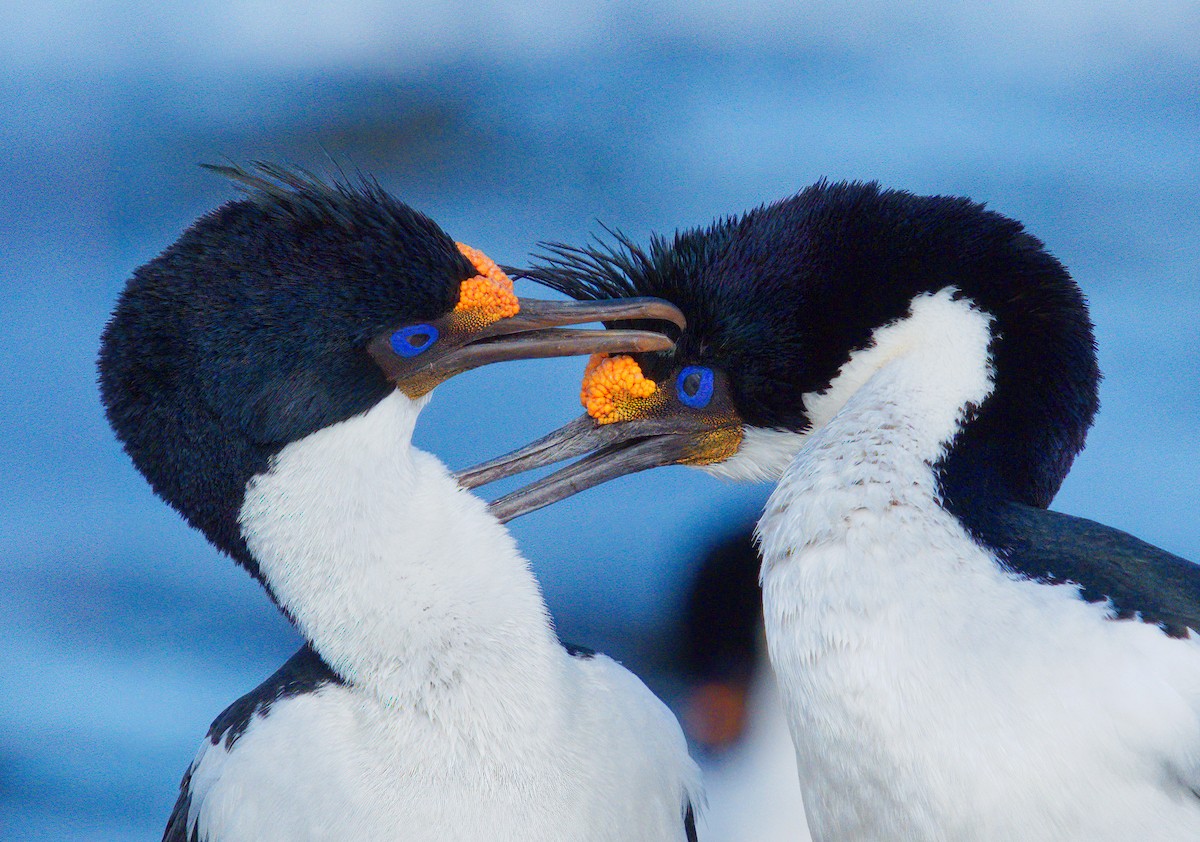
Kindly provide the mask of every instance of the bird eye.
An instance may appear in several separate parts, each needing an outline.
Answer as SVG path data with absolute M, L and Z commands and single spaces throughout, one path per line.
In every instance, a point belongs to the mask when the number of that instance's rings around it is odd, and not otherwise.
M 680 371 L 677 380 L 677 393 L 680 401 L 687 406 L 699 409 L 704 408 L 710 402 L 713 392 L 713 372 L 710 368 L 697 366 L 687 366 Z
M 427 324 L 421 324 L 403 328 L 393 333 L 390 342 L 392 349 L 402 357 L 414 357 L 424 352 L 438 340 L 440 334 L 435 326 Z

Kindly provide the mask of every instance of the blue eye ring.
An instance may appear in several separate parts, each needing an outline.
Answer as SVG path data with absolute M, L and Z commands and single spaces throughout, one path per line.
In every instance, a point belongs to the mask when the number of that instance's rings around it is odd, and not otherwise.
M 681 403 L 692 408 L 701 409 L 707 406 L 711 400 L 714 388 L 714 377 L 712 369 L 700 366 L 686 366 L 679 373 L 677 377 L 677 395 Z M 690 396 L 685 389 L 685 381 L 697 375 L 699 376 L 699 384 Z
M 431 324 L 420 324 L 399 329 L 390 336 L 390 346 L 398 355 L 408 358 L 415 357 L 421 354 L 437 342 L 439 335 L 438 329 Z

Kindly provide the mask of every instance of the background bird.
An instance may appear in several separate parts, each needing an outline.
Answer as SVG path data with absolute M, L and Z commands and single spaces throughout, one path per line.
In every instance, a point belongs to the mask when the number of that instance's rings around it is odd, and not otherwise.
M 103 338 L 99 367 L 107 416 L 131 458 L 159 495 L 260 581 L 307 642 L 278 672 L 218 716 L 185 777 L 165 840 L 377 838 L 440 839 L 694 839 L 695 770 L 674 717 L 633 675 L 603 656 L 563 648 L 555 636 L 537 583 L 510 536 L 474 497 L 462 491 L 437 459 L 411 446 L 413 427 L 433 388 L 448 376 L 488 362 L 616 348 L 667 348 L 669 340 L 645 331 L 577 332 L 557 326 L 611 317 L 679 318 L 662 302 L 594 306 L 518 300 L 504 274 L 481 253 L 450 240 L 434 222 L 392 198 L 371 181 L 329 186 L 301 172 L 260 164 L 254 172 L 221 167 L 252 194 L 204 216 L 130 280 Z
M 820 184 L 792 198 L 639 248 L 620 236 L 615 247 L 559 248 L 530 276 L 582 298 L 658 294 L 682 307 L 689 324 L 672 353 L 593 360 L 584 381 L 585 418 L 507 459 L 466 475 L 474 482 L 599 447 L 598 452 L 495 504 L 505 518 L 620 474 L 666 463 L 694 464 L 733 478 L 779 478 L 760 523 L 767 636 L 791 728 L 813 838 L 1194 839 L 1200 830 L 1200 659 L 1191 630 L 1200 628 L 1200 571 L 1188 562 L 1101 524 L 1048 511 L 1096 412 L 1098 373 L 1091 325 L 1082 293 L 1064 269 L 1020 224 L 963 198 L 916 196 L 863 183 Z
M 685 687 L 680 705 L 680 720 L 689 739 L 700 748 L 696 756 L 701 765 L 706 802 L 703 838 L 731 842 L 802 842 L 808 838 L 797 778 L 795 754 L 767 652 L 763 630 L 761 590 L 758 583 L 760 559 L 752 537 L 753 521 L 723 535 L 708 548 L 688 589 L 681 617 L 680 668 Z

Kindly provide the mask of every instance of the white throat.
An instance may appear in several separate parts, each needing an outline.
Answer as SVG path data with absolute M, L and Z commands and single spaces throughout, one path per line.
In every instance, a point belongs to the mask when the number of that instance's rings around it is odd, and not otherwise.
M 941 511 L 933 466 L 944 454 L 970 406 L 982 404 L 993 388 L 989 351 L 991 317 L 946 289 L 934 294 L 917 296 L 908 317 L 876 330 L 871 345 L 853 354 L 825 392 L 806 395 L 806 406 L 815 427 L 769 499 L 759 528 L 764 560 L 764 579 L 773 566 L 791 558 L 799 547 L 821 546 L 833 536 L 849 532 L 858 511 L 889 514 L 894 507 L 911 503 L 936 518 Z
M 992 375 L 987 352 L 992 317 L 972 307 L 966 299 L 954 300 L 952 287 L 914 298 L 909 316 L 875 330 L 870 346 L 853 353 L 825 391 L 806 393 L 802 399 L 811 424 L 806 432 L 746 427 L 739 451 L 728 460 L 701 467 L 704 471 L 718 477 L 740 481 L 778 481 L 813 432 L 828 424 L 856 393 L 894 360 L 909 360 L 915 391 L 907 396 L 909 413 L 923 424 L 929 437 L 944 445 L 954 433 L 967 404 L 979 404 L 991 391 Z
M 812 839 L 888 839 L 925 840 L 1196 839 L 1200 813 L 1194 798 L 1197 674 L 1195 641 L 1174 641 L 1146 623 L 1112 623 L 1111 605 L 1084 601 L 1074 584 L 1050 585 L 1014 576 L 941 505 L 934 467 L 952 441 L 970 404 L 982 404 L 992 389 L 989 317 L 944 292 L 915 300 L 911 317 L 877 331 L 874 345 L 851 358 L 831 388 L 809 407 L 819 425 L 775 489 L 759 524 L 763 561 L 764 620 L 792 737 Z
M 397 391 L 367 412 L 288 445 L 271 462 L 269 469 L 249 481 L 239 520 L 247 545 L 276 596 L 323 658 L 349 683 L 374 690 L 385 702 L 410 702 L 443 712 L 454 707 L 448 696 L 469 696 L 497 680 L 519 682 L 529 673 L 542 673 L 557 647 L 537 583 L 506 529 L 488 513 L 484 502 L 459 488 L 440 460 L 411 446 L 412 431 L 425 399 L 414 401 Z
M 871 346 L 854 353 L 825 392 L 805 397 L 814 430 L 769 499 L 758 528 L 763 556 L 764 614 L 772 661 L 777 671 L 797 751 L 798 766 L 813 838 L 926 838 L 924 820 L 906 812 L 929 807 L 918 795 L 886 782 L 908 781 L 924 772 L 903 771 L 940 709 L 939 671 L 922 664 L 920 650 L 938 651 L 937 630 L 955 627 L 945 616 L 972 602 L 949 586 L 961 568 L 981 577 L 1002 578 L 1002 573 L 941 506 L 933 467 L 953 439 L 969 406 L 982 403 L 994 387 L 988 352 L 992 318 L 946 290 L 915 298 L 908 317 L 876 330 Z M 930 716 L 912 714 L 899 687 L 924 682 L 919 698 Z
M 954 288 L 945 288 L 935 293 L 916 296 L 907 317 L 875 330 L 870 346 L 853 353 L 824 392 L 806 394 L 803 401 L 814 431 L 827 426 L 859 393 L 869 393 L 858 402 L 883 401 L 892 413 L 902 417 L 918 441 L 912 442 L 924 458 L 934 460 L 954 436 L 968 406 L 980 404 L 992 391 L 993 375 L 988 349 L 991 338 L 991 316 L 975 308 L 968 299 L 954 299 Z

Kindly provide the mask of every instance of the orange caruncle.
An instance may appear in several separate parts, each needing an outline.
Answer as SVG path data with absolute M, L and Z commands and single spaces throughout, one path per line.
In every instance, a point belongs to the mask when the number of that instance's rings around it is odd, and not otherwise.
M 461 243 L 455 243 L 459 250 L 472 264 L 479 274 L 462 282 L 460 286 L 460 296 L 455 312 L 468 312 L 485 325 L 515 315 L 519 312 L 519 302 L 514 292 L 512 280 L 489 258 L 480 251 Z
M 644 414 L 648 404 L 647 400 L 653 396 L 656 390 L 656 383 L 644 377 L 638 364 L 628 355 L 609 356 L 597 353 L 590 358 L 585 370 L 581 392 L 581 402 L 589 415 L 599 424 L 607 424 L 630 419 Z

